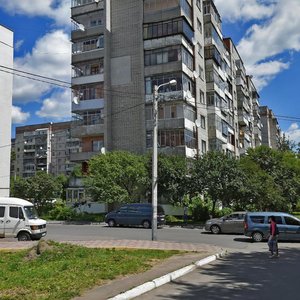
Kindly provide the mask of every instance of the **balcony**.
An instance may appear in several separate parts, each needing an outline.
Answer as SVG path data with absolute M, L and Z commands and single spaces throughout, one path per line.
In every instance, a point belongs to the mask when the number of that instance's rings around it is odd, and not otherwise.
M 76 153 L 70 153 L 70 161 L 73 162 L 80 162 L 87 161 L 93 157 L 94 156 L 99 154 L 101 152 L 80 152 Z
M 73 113 L 83 111 L 93 110 L 100 109 L 104 108 L 104 99 L 94 99 L 90 100 L 83 100 L 81 101 L 77 104 L 73 102 L 72 101 L 72 106 L 71 108 Z
M 76 123 L 75 121 L 73 125 L 72 123 L 71 134 L 71 136 L 75 138 L 79 138 L 87 136 L 96 136 L 103 135 L 104 133 L 104 124 L 87 125 L 83 125 L 80 123 Z
M 239 114 L 238 117 L 238 121 L 241 126 L 249 126 L 249 116 L 245 114 Z
M 74 18 L 79 15 L 87 14 L 95 11 L 98 10 L 104 9 L 104 0 L 94 1 L 96 0 L 72 0 L 71 9 L 71 14 L 72 18 Z

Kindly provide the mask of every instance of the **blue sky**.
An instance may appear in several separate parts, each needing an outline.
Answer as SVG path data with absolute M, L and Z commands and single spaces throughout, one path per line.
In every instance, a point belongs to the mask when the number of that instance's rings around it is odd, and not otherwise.
M 231 37 L 235 43 L 245 64 L 249 75 L 253 75 L 254 81 L 259 91 L 261 105 L 268 105 L 278 117 L 279 124 L 282 129 L 292 140 L 300 142 L 300 105 L 298 89 L 300 76 L 300 0 L 214 0 L 222 18 L 224 37 Z M 16 69 L 70 82 L 71 72 L 70 60 L 71 54 L 70 33 L 71 29 L 70 14 L 70 0 L 9 0 L 0 0 L 0 23 L 14 31 L 15 60 L 14 67 Z M 20 77 L 14 75 L 13 112 L 13 137 L 16 126 L 39 123 L 64 121 L 70 119 L 71 100 L 70 89 L 66 88 L 61 88 Z M 290 120 L 285 120 L 280 116 L 287 116 Z M 290 117 L 299 118 L 292 121 Z

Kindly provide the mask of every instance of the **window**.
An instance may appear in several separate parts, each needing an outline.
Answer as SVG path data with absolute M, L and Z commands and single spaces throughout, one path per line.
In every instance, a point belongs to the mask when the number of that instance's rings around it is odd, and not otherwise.
M 207 151 L 206 141 L 202 140 L 201 143 L 202 153 L 206 153 Z
M 204 73 L 203 69 L 199 64 L 198 68 L 199 66 L 199 76 L 203 81 L 204 79 Z
M 251 221 L 254 223 L 258 223 L 263 224 L 264 222 L 265 217 L 263 216 L 250 216 Z
M 197 0 L 196 3 L 196 5 L 201 12 L 201 0 Z
M 300 221 L 294 218 L 290 217 L 284 217 L 286 225 L 291 225 L 300 226 Z
M 191 43 L 194 35 L 193 31 L 189 24 L 183 19 L 181 18 L 176 18 L 178 19 L 174 19 L 167 21 L 162 22 L 145 24 L 144 27 L 144 39 L 150 39 L 157 38 L 165 36 L 177 34 L 181 33 L 185 35 Z
M 0 206 L 0 218 L 3 218 L 4 216 L 5 211 L 5 207 L 4 206 Z
M 103 141 L 98 140 L 94 140 L 93 142 L 92 140 L 92 152 L 100 152 L 100 151 L 104 144 L 103 145 Z
M 200 102 L 201 104 L 205 104 L 205 95 L 203 91 L 201 89 L 200 92 Z
M 203 46 L 199 43 L 197 43 L 198 53 L 202 58 L 203 56 Z
M 201 115 L 200 117 L 201 123 L 201 128 L 205 129 L 206 127 L 206 118 L 205 117 Z
M 9 210 L 9 216 L 12 218 L 19 218 L 19 208 L 17 207 L 10 207 Z
M 202 35 L 202 24 L 200 20 L 198 18 L 197 20 L 197 29 Z

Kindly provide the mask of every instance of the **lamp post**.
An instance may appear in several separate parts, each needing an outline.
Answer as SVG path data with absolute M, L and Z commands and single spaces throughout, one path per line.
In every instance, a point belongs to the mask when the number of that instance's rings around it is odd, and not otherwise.
M 168 82 L 160 85 L 155 85 L 153 91 L 153 119 L 154 123 L 153 128 L 153 143 L 152 166 L 152 240 L 155 241 L 157 240 L 157 177 L 158 161 L 157 163 L 158 157 L 157 150 L 158 128 L 158 94 L 159 90 L 162 86 L 169 85 L 176 85 L 177 81 L 176 80 L 172 80 Z

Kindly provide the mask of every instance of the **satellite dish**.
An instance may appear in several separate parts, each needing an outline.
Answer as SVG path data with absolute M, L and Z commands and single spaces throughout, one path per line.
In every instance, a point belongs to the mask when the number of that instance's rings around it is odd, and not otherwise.
M 190 90 L 186 91 L 186 99 L 191 99 L 192 97 L 192 95 L 190 91 L 188 91 Z
M 197 79 L 199 76 L 198 72 L 194 70 L 193 73 L 194 78 Z
M 201 125 L 201 123 L 199 119 L 196 119 L 195 122 L 196 127 L 199 128 Z
M 102 147 L 100 151 L 101 151 L 101 154 L 105 154 L 106 150 L 105 151 L 105 147 Z
M 76 95 L 74 98 L 73 96 L 73 103 L 77 105 L 79 104 L 79 99 Z
M 96 3 L 99 3 L 101 1 L 99 0 L 95 0 Z
M 83 31 L 85 31 L 85 26 L 82 24 L 77 24 L 78 26 L 78 30 Z
M 196 39 L 193 37 L 192 36 L 192 41 L 193 45 L 196 45 L 197 43 Z

